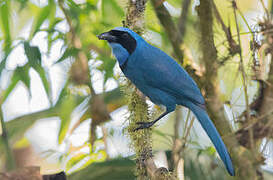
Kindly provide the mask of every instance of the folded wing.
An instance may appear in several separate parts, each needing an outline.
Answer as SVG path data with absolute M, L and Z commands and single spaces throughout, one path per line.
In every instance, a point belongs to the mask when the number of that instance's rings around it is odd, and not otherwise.
M 149 85 L 164 91 L 175 97 L 178 101 L 189 100 L 196 104 L 205 105 L 204 99 L 198 87 L 194 81 L 189 75 L 178 63 L 165 53 L 156 47 L 151 46 L 144 49 L 148 52 L 142 52 L 146 56 L 141 58 L 141 63 L 142 65 L 138 68 L 142 68 L 143 75 L 146 82 Z

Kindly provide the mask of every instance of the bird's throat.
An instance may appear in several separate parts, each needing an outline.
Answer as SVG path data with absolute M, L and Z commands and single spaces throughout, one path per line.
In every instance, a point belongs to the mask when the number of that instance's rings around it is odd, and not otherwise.
M 118 60 L 120 67 L 124 66 L 127 60 L 130 55 L 129 53 L 124 47 L 117 43 L 109 43 L 112 49 L 112 51 L 117 60 Z

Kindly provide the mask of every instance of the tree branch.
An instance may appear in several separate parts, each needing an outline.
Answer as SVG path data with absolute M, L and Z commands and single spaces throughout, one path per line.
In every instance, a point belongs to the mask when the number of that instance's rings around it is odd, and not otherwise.
M 222 103 L 219 96 L 219 86 L 217 78 L 217 72 L 218 68 L 217 63 L 217 52 L 216 48 L 214 44 L 213 29 L 213 25 L 212 10 L 211 0 L 201 0 L 197 10 L 199 18 L 200 24 L 201 40 L 201 44 L 200 42 L 203 58 L 202 56 L 202 61 L 205 65 L 206 70 L 204 75 L 206 82 L 204 88 L 206 93 L 207 101 L 207 109 L 210 116 L 216 127 L 221 135 L 228 135 L 223 138 L 224 141 L 231 153 L 231 156 L 234 164 L 239 173 L 237 175 L 241 180 L 246 178 L 251 179 L 255 179 L 256 170 L 252 163 L 256 162 L 255 156 L 247 149 L 239 145 L 237 140 L 233 133 L 228 120 L 225 117 L 225 111 Z
M 231 34 L 230 28 L 226 27 L 226 25 L 224 23 L 218 10 L 215 3 L 214 4 L 214 0 L 211 0 L 211 5 L 214 11 L 214 12 L 216 19 L 220 24 L 226 36 L 226 38 L 229 44 L 229 49 L 230 53 L 232 56 L 238 53 L 240 53 L 241 50 L 239 45 L 236 43 Z
M 184 37 L 186 33 L 186 25 L 188 14 L 189 9 L 191 2 L 191 0 L 183 0 L 182 5 L 181 15 L 180 15 L 178 23 L 178 28 L 180 32 L 181 36 L 181 43 L 182 45 L 184 41 Z
M 148 106 L 146 102 L 143 94 L 138 92 L 138 91 L 132 84 L 127 81 L 125 89 L 126 94 L 128 101 L 128 109 L 130 113 L 128 131 L 131 139 L 131 143 L 133 144 L 136 155 L 136 169 L 137 179 L 141 180 L 147 178 L 147 169 L 144 161 L 152 157 L 151 129 L 145 129 L 137 131 L 134 131 L 137 122 L 149 122 Z M 144 29 L 144 15 L 145 5 L 146 1 L 138 0 L 135 1 L 129 0 L 127 9 L 126 18 L 124 22 L 124 26 L 129 28 L 133 30 L 139 34 L 142 34 Z M 142 6 L 138 5 L 142 3 Z
M 149 175 L 151 178 L 151 180 L 175 180 L 175 178 L 169 173 L 167 169 L 163 167 L 157 168 L 152 158 L 149 158 L 144 161 L 144 162 L 147 169 L 147 171 Z
M 183 52 L 181 48 L 182 38 L 177 27 L 173 21 L 172 22 L 171 16 L 167 9 L 165 7 L 163 3 L 164 1 L 151 0 L 153 6 L 155 10 L 157 16 L 159 20 L 166 32 L 169 39 L 171 43 L 177 59 L 182 65 L 183 63 Z
M 136 153 L 136 162 L 137 166 L 136 171 L 137 175 L 137 179 L 147 179 L 147 173 L 150 177 L 150 178 L 155 180 L 166 179 L 166 177 L 172 177 L 168 171 L 164 167 L 164 171 L 162 170 L 163 168 L 156 168 L 152 158 L 152 148 L 151 137 L 152 133 L 151 129 L 145 129 L 134 131 L 137 122 L 149 122 L 149 118 L 148 107 L 147 103 L 146 103 L 144 95 L 137 90 L 131 83 L 127 82 L 127 84 L 125 88 L 126 94 L 128 101 L 128 109 L 130 113 L 128 130 L 134 149 Z M 126 20 L 123 22 L 124 26 L 130 28 L 139 34 L 142 34 L 144 29 L 144 15 L 145 5 L 148 0 L 140 0 L 132 1 L 134 0 L 129 0 L 129 4 L 127 8 Z

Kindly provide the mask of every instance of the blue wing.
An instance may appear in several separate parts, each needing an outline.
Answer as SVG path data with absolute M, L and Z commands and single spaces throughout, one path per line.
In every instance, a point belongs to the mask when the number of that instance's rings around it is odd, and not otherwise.
M 234 176 L 234 170 L 231 159 L 226 147 L 221 138 L 221 137 L 204 109 L 200 105 L 205 105 L 204 99 L 197 85 L 185 70 L 169 56 L 159 49 L 152 46 L 145 46 L 145 48 L 141 48 L 141 53 L 138 53 L 138 63 L 136 64 L 137 68 L 141 70 L 140 76 L 145 80 L 144 82 L 149 86 L 159 89 L 175 97 L 178 103 L 191 109 L 210 138 L 224 163 L 230 175 Z
M 141 48 L 142 53 L 138 53 L 138 55 L 141 54 L 141 57 L 138 56 L 140 65 L 136 67 L 143 73 L 143 77 L 146 83 L 150 86 L 157 88 L 170 94 L 176 98 L 179 101 L 189 100 L 197 104 L 203 105 L 205 104 L 204 99 L 198 87 L 194 81 L 184 69 L 173 59 L 165 53 L 159 49 L 153 46 L 146 44 L 145 48 Z

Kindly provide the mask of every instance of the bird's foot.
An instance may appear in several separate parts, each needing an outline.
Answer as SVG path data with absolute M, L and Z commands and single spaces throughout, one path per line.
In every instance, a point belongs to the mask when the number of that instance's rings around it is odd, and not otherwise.
M 154 122 L 153 121 L 151 122 L 136 122 L 137 126 L 138 125 L 140 126 L 138 127 L 133 130 L 136 131 L 142 129 L 151 128 L 149 127 L 153 126 Z

